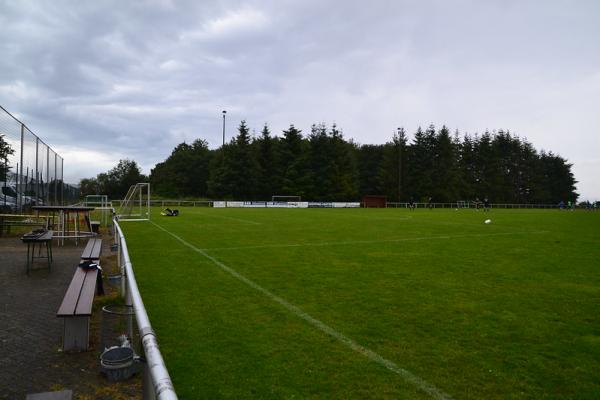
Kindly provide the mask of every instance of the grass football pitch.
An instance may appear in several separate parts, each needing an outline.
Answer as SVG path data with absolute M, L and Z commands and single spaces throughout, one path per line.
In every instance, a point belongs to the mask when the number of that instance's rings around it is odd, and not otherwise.
M 600 213 L 532 210 L 493 210 L 487 213 L 470 210 L 342 209 L 238 209 L 180 208 L 180 217 L 161 217 L 154 208 L 152 222 L 122 222 L 140 290 L 179 398 L 413 398 L 417 399 L 600 398 Z

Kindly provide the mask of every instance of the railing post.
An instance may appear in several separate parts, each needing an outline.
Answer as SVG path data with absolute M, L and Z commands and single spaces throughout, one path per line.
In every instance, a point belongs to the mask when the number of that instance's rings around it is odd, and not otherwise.
M 143 364 L 142 383 L 142 398 L 145 400 L 155 400 L 156 398 L 154 387 L 152 382 L 152 378 L 150 373 L 150 369 L 148 366 L 147 360 L 144 360 Z

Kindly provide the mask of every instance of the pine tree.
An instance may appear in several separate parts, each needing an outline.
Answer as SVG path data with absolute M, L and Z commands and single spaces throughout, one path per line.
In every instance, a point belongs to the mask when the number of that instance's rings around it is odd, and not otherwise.
M 259 165 L 255 158 L 250 145 L 251 141 L 250 137 L 249 130 L 244 120 L 242 120 L 238 129 L 239 134 L 235 137 L 232 148 L 232 157 L 228 160 L 231 168 L 230 175 L 231 182 L 233 186 L 232 191 L 233 197 L 237 199 L 248 200 L 253 199 L 257 193 L 258 177 L 260 173 Z
M 481 200 L 486 197 L 495 199 L 493 201 L 499 201 L 494 197 L 490 197 L 496 173 L 495 161 L 493 155 L 491 141 L 492 143 L 491 134 L 487 131 L 479 137 L 475 135 L 474 148 L 475 157 L 474 170 L 475 183 L 474 190 L 477 198 Z
M 342 201 L 356 200 L 358 196 L 358 170 L 355 157 L 354 146 L 353 142 L 346 142 L 341 131 L 336 128 L 338 127 L 334 124 L 330 132 L 329 136 L 332 152 L 332 161 L 329 173 L 331 184 L 331 197 L 333 200 Z
M 383 147 L 383 154 L 379 170 L 379 192 L 387 196 L 389 201 L 400 201 L 410 199 L 409 191 L 407 185 L 408 167 L 408 163 L 406 147 L 407 138 L 403 128 L 399 128 L 394 134 L 391 142 L 386 143 Z
M 478 178 L 479 176 L 476 153 L 475 149 L 477 138 L 473 139 L 470 135 L 465 134 L 459 148 L 460 155 L 459 160 L 459 166 L 462 178 L 462 183 L 461 200 L 475 200 L 478 196 Z
M 453 202 L 459 199 L 461 196 L 459 192 L 460 186 L 460 177 L 458 165 L 458 149 L 456 148 L 447 128 L 443 126 L 436 135 L 433 148 L 433 154 L 434 158 L 432 176 L 432 186 L 431 190 L 432 196 L 437 202 Z
M 271 196 L 277 192 L 280 184 L 280 177 L 278 173 L 278 161 L 276 157 L 277 138 L 272 138 L 267 124 L 265 124 L 261 132 L 261 136 L 253 142 L 259 172 L 258 179 L 258 189 L 257 198 L 266 200 L 271 198 Z
M 322 201 L 328 201 L 333 199 L 333 175 L 331 171 L 333 167 L 334 159 L 333 144 L 330 137 L 327 134 L 327 130 L 325 124 L 311 125 L 311 132 L 308 138 L 309 146 L 309 162 L 311 174 L 311 183 L 306 195 L 315 200 Z
M 230 142 L 222 146 L 214 152 L 210 166 L 210 177 L 207 183 L 209 196 L 214 199 L 225 199 L 223 200 L 233 199 L 233 192 L 232 179 L 233 171 L 230 164 L 230 160 L 234 157 L 233 152 L 233 144 Z
M 417 201 L 426 201 L 428 197 L 432 196 L 433 190 L 433 180 L 432 176 L 434 168 L 435 127 L 431 124 L 425 132 L 419 127 L 416 133 L 408 153 L 409 164 L 408 168 L 410 171 L 409 178 L 410 196 Z
M 208 185 L 211 196 L 227 199 L 246 200 L 254 199 L 257 193 L 257 187 L 259 172 L 259 166 L 251 147 L 249 130 L 245 121 L 241 121 L 238 131 L 238 135 L 227 144 L 221 148 L 219 156 L 215 156 L 211 168 L 211 176 Z
M 376 195 L 381 194 L 379 181 L 380 179 L 380 166 L 383 161 L 384 147 L 383 145 L 374 145 L 366 144 L 357 147 L 355 151 L 359 176 L 359 193 L 361 197 L 365 195 Z
M 280 142 L 279 151 L 279 156 L 282 173 L 282 183 L 280 188 L 281 192 L 280 195 L 290 195 L 305 196 L 310 188 L 311 180 L 308 162 L 308 146 L 302 136 L 301 130 L 296 129 L 293 124 L 287 130 L 283 131 L 284 135 Z

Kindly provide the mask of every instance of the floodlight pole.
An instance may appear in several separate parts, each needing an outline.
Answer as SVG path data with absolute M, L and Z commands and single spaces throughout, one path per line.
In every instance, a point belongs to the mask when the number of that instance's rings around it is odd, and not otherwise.
M 225 124 L 226 114 L 226 110 L 224 110 L 222 111 L 223 119 L 223 127 L 222 138 L 223 136 L 222 143 L 224 147 L 225 141 Z
M 399 128 L 401 127 L 397 128 L 398 136 L 398 202 L 402 201 L 401 200 L 402 186 L 402 150 L 403 150 L 400 136 L 401 128 Z

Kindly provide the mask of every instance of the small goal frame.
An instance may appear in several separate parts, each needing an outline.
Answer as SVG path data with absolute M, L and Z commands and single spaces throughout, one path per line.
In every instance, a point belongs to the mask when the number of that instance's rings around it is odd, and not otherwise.
M 130 187 L 116 214 L 119 221 L 149 221 L 151 216 L 150 207 L 150 183 L 138 183 Z
M 301 196 L 297 195 L 272 195 L 272 197 L 271 201 L 274 203 L 278 203 L 301 202 Z

